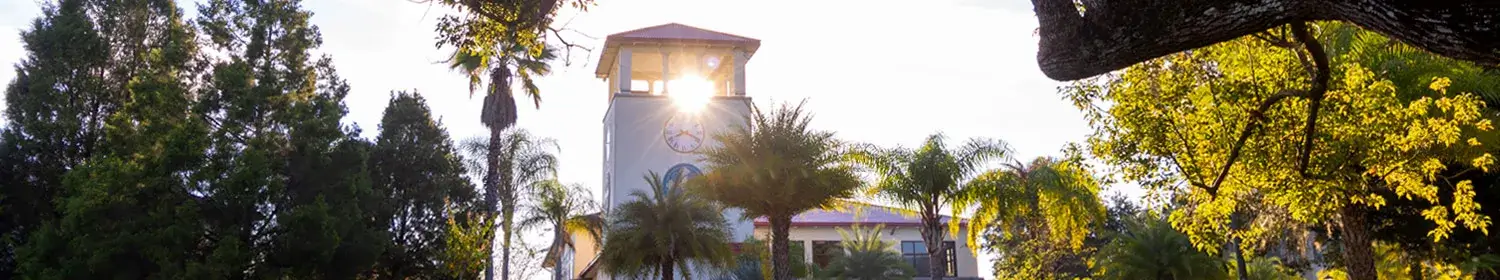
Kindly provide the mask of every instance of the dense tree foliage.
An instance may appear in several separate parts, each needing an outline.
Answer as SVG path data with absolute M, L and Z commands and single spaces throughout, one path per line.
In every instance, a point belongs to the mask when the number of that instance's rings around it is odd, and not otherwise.
M 386 109 L 369 163 L 374 189 L 382 198 L 377 223 L 388 226 L 392 246 L 382 256 L 375 272 L 382 276 L 401 279 L 423 276 L 440 275 L 441 254 L 450 235 L 448 224 L 451 219 L 467 222 L 470 217 L 452 215 L 474 211 L 479 206 L 474 187 L 465 175 L 465 168 L 455 148 L 441 124 L 434 119 L 424 99 L 414 93 L 398 92 L 393 95 Z
M 162 24 L 145 25 L 150 20 L 166 21 L 175 8 L 166 3 L 168 11 L 162 11 L 163 4 L 145 1 L 107 5 L 95 1 L 69 0 L 45 6 L 41 17 L 33 21 L 31 27 L 19 34 L 27 55 L 15 66 L 16 76 L 6 87 L 5 133 L 0 136 L 4 158 L 0 160 L 0 170 L 4 170 L 0 190 L 7 197 L 0 206 L 5 209 L 0 221 L 0 274 L 14 274 L 16 250 L 28 242 L 32 234 L 60 215 L 54 205 L 63 189 L 64 173 L 81 164 L 103 145 L 105 121 L 125 103 L 124 86 L 135 74 L 149 48 L 138 44 L 126 45 L 111 42 L 146 42 L 145 33 L 165 33 L 170 29 Z M 111 15 L 156 8 L 149 16 L 115 17 Z
M 1281 29 L 1143 63 L 1111 76 L 1079 83 L 1063 90 L 1086 114 L 1097 130 L 1090 140 L 1092 151 L 1106 162 L 1120 167 L 1117 174 L 1157 192 L 1183 190 L 1189 205 L 1172 212 L 1173 225 L 1185 231 L 1196 246 L 1209 251 L 1237 238 L 1252 244 L 1279 234 L 1259 226 L 1233 227 L 1230 218 L 1252 207 L 1274 208 L 1296 223 L 1336 227 L 1346 266 L 1354 279 L 1374 278 L 1369 222 L 1364 213 L 1391 203 L 1380 192 L 1395 193 L 1394 199 L 1433 202 L 1419 214 L 1436 226 L 1426 233 L 1434 241 L 1446 240 L 1457 229 L 1483 230 L 1492 224 L 1488 216 L 1480 215 L 1473 182 L 1436 176 L 1447 169 L 1486 173 L 1494 166 L 1493 143 L 1498 140 L 1493 129 L 1494 112 L 1486 109 L 1480 96 L 1465 92 L 1491 84 L 1479 68 L 1418 52 L 1400 51 L 1403 47 L 1372 33 L 1336 24 L 1321 24 L 1316 33 L 1299 40 L 1289 39 Z M 1331 80 L 1321 100 L 1292 95 L 1320 76 Z M 1453 183 L 1452 192 L 1439 192 L 1439 183 Z M 1321 114 L 1309 117 L 1314 111 L 1313 100 L 1321 101 Z M 1327 49 L 1317 45 L 1317 41 L 1329 43 Z
M 169 1 L 158 1 L 124 9 L 137 9 L 161 16 L 161 22 L 146 40 L 138 65 L 122 92 L 113 92 L 125 97 L 119 107 L 104 120 L 102 140 L 109 144 L 95 147 L 89 156 L 64 174 L 56 202 L 57 219 L 45 221 L 18 251 L 19 272 L 23 277 L 38 279 L 129 278 L 194 278 L 207 276 L 194 249 L 197 245 L 199 213 L 188 187 L 193 183 L 180 175 L 203 164 L 207 125 L 192 115 L 187 83 L 196 51 L 191 30 L 186 28 L 176 7 Z
M 45 6 L 44 12 L 22 36 L 28 55 L 16 68 L 18 75 L 6 89 L 6 121 L 0 133 L 0 259 L 0 278 L 53 279 L 347 279 L 362 278 L 473 279 L 485 268 L 495 220 L 477 212 L 488 210 L 466 175 L 464 161 L 422 98 L 410 93 L 393 93 L 375 141 L 362 139 L 358 128 L 344 122 L 350 85 L 338 76 L 330 58 L 313 56 L 321 42 L 319 30 L 308 22 L 311 15 L 295 0 L 242 1 L 214 0 L 199 4 L 197 18 L 185 18 L 173 0 L 113 1 L 67 0 Z
M 852 197 L 861 184 L 845 147 L 831 132 L 814 130 L 809 127 L 810 115 L 802 110 L 802 105 L 783 104 L 778 108 L 768 111 L 755 108 L 749 120 L 750 127 L 739 127 L 727 133 L 712 136 L 721 146 L 710 148 L 702 152 L 709 171 L 702 176 L 694 178 L 688 186 L 696 193 L 728 206 L 743 209 L 745 217 L 767 217 L 770 224 L 773 278 L 779 280 L 791 279 L 788 235 L 792 216 L 804 211 L 832 206 L 842 199 Z
M 208 166 L 196 174 L 206 188 L 197 191 L 205 194 L 215 268 L 227 275 L 349 278 L 373 264 L 385 248 L 387 226 L 376 222 L 374 209 L 380 201 L 369 179 L 366 163 L 372 144 L 358 137 L 358 129 L 340 124 L 346 110 L 342 104 L 350 86 L 337 76 L 329 57 L 313 58 L 311 51 L 321 43 L 320 33 L 307 22 L 310 15 L 296 1 L 246 2 L 219 0 L 200 5 L 200 23 L 212 48 L 228 56 L 216 61 L 200 92 L 199 114 L 216 126 L 210 134 L 214 138 Z M 242 270 L 243 263 L 255 264 Z

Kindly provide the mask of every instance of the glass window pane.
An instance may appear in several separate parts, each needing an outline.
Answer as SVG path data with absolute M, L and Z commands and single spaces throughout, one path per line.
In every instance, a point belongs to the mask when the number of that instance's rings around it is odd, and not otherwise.
M 918 277 L 926 277 L 930 276 L 931 267 L 930 264 L 930 259 L 926 255 L 922 256 L 915 257 L 913 266 L 916 270 Z
M 956 256 L 955 243 L 952 241 L 947 241 L 943 243 L 944 247 L 945 263 L 947 276 L 956 277 Z

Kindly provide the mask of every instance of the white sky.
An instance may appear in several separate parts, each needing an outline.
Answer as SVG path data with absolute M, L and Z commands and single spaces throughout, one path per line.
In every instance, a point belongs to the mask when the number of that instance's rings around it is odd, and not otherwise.
M 994 137 L 1011 143 L 1020 159 L 1057 154 L 1070 141 L 1082 141 L 1089 130 L 1080 112 L 1055 91 L 1060 84 L 1043 76 L 1036 65 L 1036 20 L 1028 0 L 944 0 L 922 1 L 870 0 L 599 0 L 599 5 L 582 14 L 560 16 L 559 23 L 572 20 L 568 27 L 598 39 L 569 35 L 569 41 L 596 49 L 589 57 L 577 50 L 571 66 L 555 65 L 553 75 L 542 79 L 543 101 L 541 110 L 522 110 L 519 125 L 539 135 L 555 138 L 562 145 L 560 179 L 598 189 L 601 171 L 602 120 L 607 104 L 607 85 L 592 74 L 604 35 L 672 22 L 759 39 L 763 45 L 748 64 L 748 94 L 761 106 L 807 98 L 815 128 L 835 131 L 842 139 L 885 145 L 915 145 L 932 132 L 942 131 L 957 141 L 971 137 Z M 340 73 L 354 88 L 346 102 L 350 112 L 345 122 L 359 124 L 368 138 L 376 135 L 380 118 L 391 91 L 415 89 L 423 94 L 455 139 L 483 135 L 484 128 L 476 121 L 481 106 L 468 93 L 465 78 L 438 63 L 449 53 L 434 48 L 434 21 L 444 9 L 402 0 L 314 0 L 303 4 L 314 13 L 312 20 L 321 30 L 324 41 L 321 51 L 332 55 Z M 0 0 L 0 65 L 15 65 L 24 55 L 18 33 L 41 13 L 35 0 Z M 0 81 L 10 82 L 15 74 L 13 68 L 0 69 Z M 990 260 L 981 259 L 981 275 L 990 276 Z

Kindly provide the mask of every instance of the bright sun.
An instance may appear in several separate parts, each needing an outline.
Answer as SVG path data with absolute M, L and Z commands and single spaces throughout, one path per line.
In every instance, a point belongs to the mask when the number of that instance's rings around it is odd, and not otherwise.
M 702 109 L 709 101 L 714 93 L 714 85 L 712 82 L 697 76 L 685 76 L 678 79 L 670 81 L 668 94 L 679 111 L 692 112 L 696 112 Z

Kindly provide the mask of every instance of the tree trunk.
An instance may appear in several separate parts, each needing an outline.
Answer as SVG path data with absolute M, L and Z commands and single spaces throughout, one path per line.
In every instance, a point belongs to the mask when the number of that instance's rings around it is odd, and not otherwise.
M 554 264 L 554 280 L 567 280 L 571 278 L 570 271 L 564 271 L 563 266 L 563 252 L 561 249 L 566 248 L 566 243 L 563 236 L 566 233 L 563 229 L 563 224 L 559 222 L 554 230 L 554 239 L 553 248 L 559 248 L 558 254 L 555 255 Z
M 496 207 L 498 207 L 499 202 L 499 159 L 498 155 L 504 145 L 501 141 L 502 130 L 497 127 L 490 127 L 489 132 L 489 153 L 486 154 L 484 161 L 484 200 L 484 210 L 489 211 L 489 217 L 496 217 Z M 484 259 L 484 268 L 484 280 L 491 280 L 495 279 L 495 249 L 490 247 L 489 254 L 489 258 Z M 495 240 L 489 240 L 489 244 L 495 244 Z
M 1248 280 L 1248 275 L 1247 271 L 1245 258 L 1243 250 L 1240 246 L 1241 240 L 1239 237 L 1235 237 L 1232 241 L 1231 245 L 1236 253 L 1236 263 L 1238 275 L 1238 280 Z
M 659 264 L 659 268 L 661 280 L 669 280 L 673 279 L 675 263 L 674 259 L 669 258 L 665 260 Z
M 491 217 L 497 216 L 497 206 L 499 198 L 500 164 L 500 159 L 498 156 L 501 152 L 503 148 L 503 129 L 494 127 L 491 127 L 487 153 L 486 158 L 487 163 L 484 181 L 485 189 L 485 194 L 484 199 L 486 210 Z M 485 279 L 492 280 L 494 276 L 493 266 L 494 252 L 494 247 L 491 248 L 486 260 Z M 508 255 L 508 241 L 502 249 L 504 255 Z M 502 279 L 508 279 L 508 271 L 502 270 Z M 491 239 L 489 244 L 493 244 L 493 239 Z M 506 232 L 507 236 L 509 232 L 507 228 Z M 506 223 L 502 226 L 510 224 Z
M 1353 204 L 1347 204 L 1340 210 L 1341 236 L 1340 236 L 1345 266 L 1350 280 L 1373 280 L 1378 278 L 1372 247 L 1371 238 L 1363 207 Z
M 789 244 L 788 236 L 791 219 L 791 215 L 777 216 L 767 218 L 771 222 L 772 231 L 771 244 L 773 279 L 778 280 L 792 280 L 792 273 L 790 265 Z
M 1425 1 L 1396 0 L 1082 0 L 1082 13 L 1072 0 L 1032 0 L 1039 22 L 1039 40 L 1038 63 L 1044 74 L 1055 80 L 1075 80 L 1113 71 L 1156 57 L 1210 45 L 1295 22 L 1319 20 L 1346 21 L 1443 56 L 1485 64 L 1500 63 L 1500 19 L 1500 1 L 1479 0 Z
M 931 280 L 940 280 L 947 274 L 945 260 L 946 260 L 942 244 L 943 230 L 939 218 L 935 215 L 927 215 L 922 220 L 923 225 L 921 232 L 923 240 L 926 245 L 929 258 L 929 276 Z
M 503 230 L 502 247 L 502 254 L 501 275 L 506 279 L 512 279 L 510 273 L 512 251 L 511 253 L 513 231 L 514 203 L 502 203 L 502 213 L 503 224 L 501 225 Z

